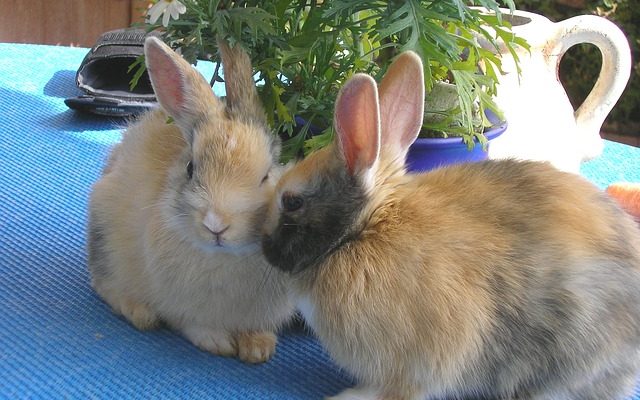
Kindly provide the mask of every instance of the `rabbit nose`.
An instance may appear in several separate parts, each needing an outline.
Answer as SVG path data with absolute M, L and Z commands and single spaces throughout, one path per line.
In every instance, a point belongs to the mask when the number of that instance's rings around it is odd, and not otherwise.
M 225 224 L 221 217 L 210 211 L 206 215 L 203 221 L 203 225 L 213 234 L 218 237 L 229 229 L 230 225 Z

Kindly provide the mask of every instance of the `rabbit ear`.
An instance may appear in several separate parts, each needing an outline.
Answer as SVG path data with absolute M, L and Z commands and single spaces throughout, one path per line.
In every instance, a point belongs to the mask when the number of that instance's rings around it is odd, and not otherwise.
M 218 38 L 217 42 L 221 57 L 224 75 L 227 106 L 229 110 L 236 118 L 247 121 L 252 121 L 266 125 L 266 120 L 265 113 L 258 95 L 253 77 L 253 70 L 249 56 L 241 47 L 237 42 L 232 49 L 226 40 Z
M 224 114 L 224 106 L 220 100 L 215 97 L 211 88 L 202 75 L 198 72 L 184 59 L 156 37 L 148 37 L 145 41 L 144 49 L 146 65 L 153 88 L 160 104 L 181 129 L 187 140 L 192 142 L 193 128 L 204 115 L 212 113 L 222 118 Z
M 379 86 L 381 123 L 381 139 L 383 148 L 388 149 L 404 159 L 409 146 L 414 142 L 420 130 L 423 120 L 425 91 L 423 66 L 420 57 L 412 51 L 407 51 L 400 54 L 388 69 Z
M 338 140 L 338 146 L 346 162 L 348 170 L 351 175 L 361 174 L 370 170 L 378 158 L 380 146 L 380 124 L 378 99 L 376 83 L 371 77 L 365 74 L 356 74 L 343 86 L 337 98 L 334 119 L 335 128 Z

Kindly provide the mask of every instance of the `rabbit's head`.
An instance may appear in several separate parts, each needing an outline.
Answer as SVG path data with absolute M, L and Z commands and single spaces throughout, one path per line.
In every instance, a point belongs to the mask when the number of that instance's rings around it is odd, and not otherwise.
M 206 80 L 180 56 L 155 37 L 149 37 L 145 43 L 145 56 L 150 78 L 160 105 L 177 126 L 186 143 L 182 153 L 169 170 L 163 199 L 164 213 L 167 224 L 182 233 L 181 237 L 212 251 L 242 252 L 254 248 L 258 244 L 267 201 L 271 196 L 276 177 L 274 172 L 279 156 L 280 144 L 269 131 L 263 109 L 258 98 L 248 55 L 237 45 L 232 49 L 224 41 L 219 41 L 224 71 L 227 96 L 226 104 L 215 96 Z
M 398 57 L 385 76 L 380 88 L 380 99 L 375 81 L 368 75 L 358 73 L 343 86 L 336 102 L 334 120 L 336 139 L 332 145 L 309 156 L 284 174 L 277 186 L 265 227 L 266 233 L 263 238 L 263 250 L 269 262 L 282 270 L 298 272 L 320 263 L 335 250 L 360 235 L 367 223 L 368 217 L 393 187 L 384 183 L 392 177 L 403 177 L 405 156 L 409 146 L 415 139 L 421 127 L 424 97 L 424 87 L 421 62 L 417 55 L 407 52 Z

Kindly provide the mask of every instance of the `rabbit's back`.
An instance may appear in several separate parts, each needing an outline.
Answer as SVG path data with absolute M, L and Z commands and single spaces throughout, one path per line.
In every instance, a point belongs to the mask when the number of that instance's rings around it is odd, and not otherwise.
M 447 287 L 432 270 L 447 271 L 463 287 L 457 300 L 467 302 L 477 315 L 467 314 L 474 326 L 467 336 L 469 344 L 478 349 L 473 362 L 469 363 L 460 378 L 485 393 L 521 392 L 525 396 L 563 388 L 570 398 L 611 398 L 624 387 L 632 386 L 640 351 L 640 231 L 635 223 L 606 195 L 578 176 L 558 171 L 547 164 L 506 160 L 444 168 L 421 176 L 409 187 L 400 207 L 406 207 L 406 217 L 423 222 L 408 224 L 422 230 L 422 278 L 437 282 L 431 284 L 437 294 L 437 286 Z M 580 376 L 593 382 L 586 390 Z M 456 309 L 451 302 L 444 309 Z
M 185 143 L 176 127 L 167 123 L 165 114 L 161 111 L 155 111 L 144 115 L 140 120 L 133 123 L 123 134 L 122 141 L 112 149 L 101 178 L 93 185 L 89 203 L 88 246 L 89 263 L 94 287 L 104 296 L 109 298 L 114 297 L 110 292 L 120 290 L 109 286 L 127 283 L 133 292 L 143 293 L 145 278 L 141 267 L 143 254 L 139 250 L 142 246 L 145 225 L 151 216 L 154 206 L 159 203 L 161 193 L 166 185 L 168 170 L 184 147 Z
M 113 173 L 121 180 L 123 185 L 134 184 L 138 187 L 142 185 L 141 189 L 153 189 L 149 195 L 156 196 L 166 185 L 167 174 L 169 169 L 176 161 L 187 145 L 178 127 L 169 120 L 165 112 L 161 110 L 157 110 L 144 115 L 137 121 L 130 125 L 123 134 L 122 141 L 113 151 L 107 174 Z
M 167 123 L 167 116 L 160 110 L 145 115 L 130 126 L 123 134 L 122 141 L 112 149 L 102 177 L 93 185 L 90 202 L 90 212 L 105 221 L 121 234 L 127 231 L 141 229 L 149 217 L 152 207 L 159 203 L 162 191 L 166 189 L 169 168 L 173 165 L 186 145 L 177 127 Z M 130 232 L 137 238 L 141 237 L 140 232 Z
M 552 254 L 568 260 L 586 257 L 603 257 L 627 260 L 640 271 L 640 231 L 637 226 L 610 197 L 579 176 L 560 171 L 545 163 L 504 160 L 462 165 L 445 168 L 420 176 L 409 185 L 402 201 L 412 208 L 423 218 L 434 218 L 436 214 L 453 220 L 451 224 L 433 228 L 460 236 L 485 238 L 503 243 L 513 259 L 524 257 L 523 261 L 535 256 L 548 257 Z M 425 220 L 422 226 L 431 229 L 429 221 Z

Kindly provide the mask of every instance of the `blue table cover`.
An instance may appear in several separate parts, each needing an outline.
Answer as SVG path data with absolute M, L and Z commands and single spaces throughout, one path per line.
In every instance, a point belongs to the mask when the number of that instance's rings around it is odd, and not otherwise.
M 91 289 L 86 265 L 85 230 L 88 196 L 91 184 L 97 179 L 110 146 L 119 141 L 125 121 L 79 114 L 68 109 L 63 102 L 64 98 L 79 94 L 74 84 L 75 72 L 88 49 L 0 43 L 0 398 L 13 399 L 163 398 L 258 399 L 319 399 L 353 385 L 353 381 L 333 364 L 318 342 L 300 326 L 294 325 L 281 332 L 276 355 L 268 363 L 256 366 L 212 355 L 199 350 L 175 333 L 165 329 L 141 333 L 110 310 Z M 640 149 L 607 141 L 603 156 L 584 165 L 583 173 L 601 188 L 618 181 L 640 181 Z M 633 398 L 640 400 L 640 392 Z

